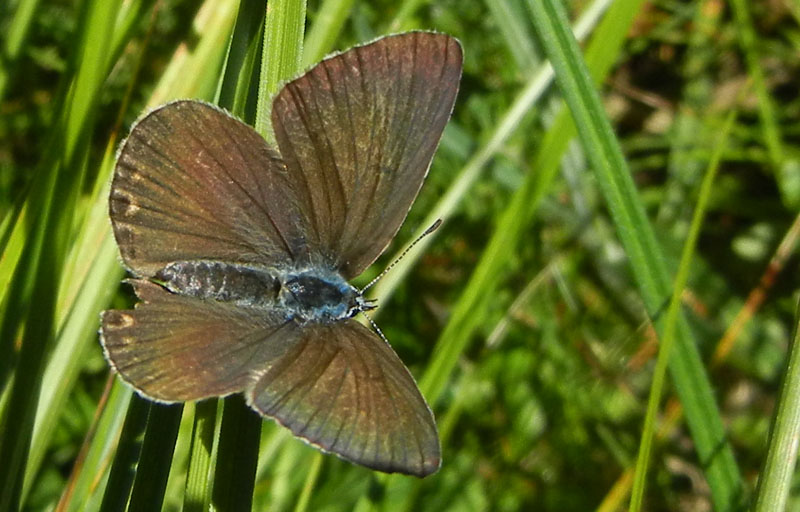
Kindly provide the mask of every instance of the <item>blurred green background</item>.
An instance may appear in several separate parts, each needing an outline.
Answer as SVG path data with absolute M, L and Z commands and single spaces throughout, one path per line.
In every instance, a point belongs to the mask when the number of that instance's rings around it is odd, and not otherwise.
M 558 83 L 546 63 L 562 40 L 547 35 L 560 25 L 538 13 L 553 0 L 274 1 L 266 25 L 278 78 L 260 80 L 263 2 L 230 0 L 7 0 L 0 5 L 0 450 L 0 510 L 121 510 L 159 510 L 242 510 L 264 510 L 627 510 L 659 345 L 667 324 L 677 327 L 644 490 L 645 510 L 742 510 L 753 501 L 795 326 L 800 193 L 800 5 L 791 1 L 584 1 L 563 3 L 586 60 L 557 66 Z M 375 276 L 431 219 L 444 218 L 443 226 L 375 288 L 381 304 L 376 320 L 434 408 L 443 447 L 443 468 L 426 479 L 378 475 L 312 449 L 269 421 L 252 417 L 234 400 L 166 407 L 145 403 L 111 375 L 96 338 L 101 310 L 133 305 L 107 219 L 107 189 L 116 149 L 133 121 L 149 108 L 175 98 L 228 99 L 242 118 L 255 113 L 257 95 L 329 54 L 389 33 L 414 29 L 438 30 L 459 38 L 465 50 L 464 72 L 456 107 L 419 198 L 390 249 L 357 283 Z M 698 201 L 708 201 L 680 297 L 682 316 L 668 317 L 670 294 Z M 575 86 L 585 63 L 597 89 Z M 589 105 L 588 124 L 571 124 L 579 104 Z M 796 482 L 787 507 L 800 507 Z M 604 109 L 590 110 L 596 92 Z M 713 170 L 713 186 L 700 187 Z M 601 131 L 607 118 L 614 131 Z

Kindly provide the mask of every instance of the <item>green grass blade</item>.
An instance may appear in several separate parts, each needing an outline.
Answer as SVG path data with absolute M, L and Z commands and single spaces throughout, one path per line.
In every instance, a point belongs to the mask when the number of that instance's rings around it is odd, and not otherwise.
M 506 42 L 506 46 L 513 57 L 520 73 L 530 72 L 540 62 L 533 39 L 526 24 L 527 18 L 524 11 L 524 7 L 519 0 L 488 0 L 484 2 L 491 13 Z
M 674 341 L 681 304 L 681 298 L 689 278 L 689 274 L 699 235 L 701 230 L 713 184 L 728 138 L 736 117 L 736 111 L 732 110 L 727 116 L 701 185 L 697 203 L 676 275 L 666 317 L 663 323 L 663 332 L 656 366 L 654 370 L 637 461 L 629 510 L 640 511 L 643 503 L 647 471 L 662 391 L 666 377 L 667 368 Z
M 318 62 L 329 53 L 340 33 L 354 5 L 354 0 L 324 0 L 317 12 L 317 16 L 306 37 L 303 50 L 302 61 L 302 68 L 305 69 Z
M 19 508 L 24 472 L 27 462 L 31 439 L 37 398 L 41 384 L 39 378 L 43 363 L 43 359 L 52 338 L 53 317 L 55 310 L 55 298 L 45 290 L 42 284 L 33 283 L 31 299 L 38 307 L 26 313 L 27 304 L 7 308 L 1 333 L 7 339 L 16 335 L 17 328 L 23 328 L 22 347 L 15 361 L 15 375 L 9 387 L 10 394 L 0 422 L 0 459 L 5 462 L 0 468 L 0 512 L 15 511 Z M 45 235 L 53 230 L 53 221 L 44 224 L 22 254 L 27 257 L 12 282 L 12 290 L 19 291 L 27 287 L 27 276 L 36 273 L 40 279 L 56 279 L 54 269 L 58 264 L 54 254 L 45 252 L 51 247 L 46 243 Z M 43 215 L 52 219 L 47 208 Z
M 249 510 L 252 503 L 262 419 L 246 406 L 242 397 L 238 395 L 224 399 L 222 422 L 219 437 L 212 500 L 214 506 L 224 510 Z M 256 129 L 263 135 L 269 133 L 269 118 L 271 98 L 281 82 L 298 72 L 305 21 L 305 2 L 291 2 L 283 1 L 271 3 L 266 13 L 261 71 L 259 80 L 258 99 L 256 114 Z M 258 2 L 251 2 L 241 6 L 250 10 L 258 9 Z M 252 12 L 251 17 L 259 16 Z
M 389 25 L 389 32 L 397 32 L 409 29 L 410 22 L 411 18 L 422 5 L 430 1 L 431 0 L 404 0 L 401 4 L 395 17 Z
M 197 403 L 195 407 L 194 423 L 187 474 L 184 507 L 185 512 L 202 512 L 207 511 L 211 501 L 212 485 L 210 474 L 218 403 L 217 399 L 209 399 Z
M 567 27 L 561 6 L 550 0 L 528 2 L 536 28 L 547 54 L 554 66 L 558 83 L 575 120 L 584 149 L 592 166 L 629 260 L 642 297 L 651 315 L 658 310 L 670 291 L 669 272 L 630 176 L 628 168 L 596 92 L 593 88 L 581 61 L 577 45 Z M 714 503 L 718 510 L 731 510 L 737 507 L 741 497 L 741 478 L 723 427 L 710 385 L 687 325 L 681 320 L 676 340 L 677 348 L 670 362 L 672 376 L 684 407 L 700 459 L 706 468 L 706 475 L 712 490 Z
M 276 94 L 281 84 L 298 73 L 300 69 L 306 16 L 306 0 L 273 0 L 267 9 L 258 101 L 255 129 L 270 142 L 274 142 L 270 118 L 272 96 Z
M 182 415 L 184 408 L 183 404 L 172 405 L 154 404 L 150 406 L 144 438 L 128 507 L 129 512 L 145 512 L 160 509 L 162 505 Z
M 800 372 L 800 304 L 795 317 L 795 327 L 785 374 L 776 409 L 763 470 L 760 475 L 753 508 L 754 512 L 764 512 L 785 510 L 791 489 L 797 457 L 798 441 L 800 434 Z
M 69 486 L 62 495 L 57 509 L 69 512 L 86 512 L 99 510 L 104 494 L 105 485 L 110 481 L 108 464 L 112 459 L 113 452 L 120 446 L 121 435 L 126 419 L 127 409 L 120 404 L 131 404 L 132 390 L 109 379 L 108 384 L 111 390 L 107 401 L 100 403 L 101 411 L 100 419 L 92 437 L 83 463 L 74 467 Z M 139 435 L 144 430 L 147 409 L 144 408 L 139 428 Z M 121 501 L 121 507 L 125 506 L 130 488 L 130 482 Z M 138 439 L 135 453 L 132 459 L 134 463 L 138 456 Z M 133 474 L 131 467 L 130 479 L 132 482 Z M 147 405 L 140 401 L 138 405 Z
M 265 13 L 263 1 L 257 0 L 243 0 L 238 12 L 224 69 L 220 83 L 220 90 L 217 96 L 217 104 L 248 122 L 252 122 L 255 116 L 247 111 L 248 99 L 252 88 L 254 72 L 259 61 L 261 46 L 263 39 L 262 35 Z
M 122 430 L 110 470 L 101 505 L 101 510 L 125 510 L 128 502 L 136 473 L 136 464 L 140 457 L 142 446 L 142 441 L 147 425 L 147 421 L 151 406 L 151 402 L 134 394 L 129 401 Z M 114 386 L 121 387 L 123 383 L 117 382 Z
M 0 48 L 2 55 L 0 62 L 0 101 L 2 101 L 13 74 L 16 61 L 19 59 L 35 13 L 40 0 L 21 0 L 17 5 L 12 21 L 5 29 L 5 34 L 4 41 Z
M 751 82 L 758 101 L 758 110 L 761 127 L 761 135 L 768 154 L 769 160 L 783 199 L 787 206 L 794 209 L 800 208 L 800 163 L 794 161 L 791 165 L 786 161 L 778 115 L 762 69 L 756 35 L 749 9 L 751 8 L 750 3 L 743 0 L 732 0 L 730 4 L 734 17 L 740 44 L 748 69 L 748 76 Z
M 316 452 L 311 459 L 311 467 L 307 474 L 307 477 L 299 497 L 294 508 L 294 512 L 305 512 L 308 508 L 310 499 L 315 485 L 319 476 L 320 470 L 322 466 L 324 455 L 320 452 Z
M 0 334 L 0 384 L 6 381 L 9 362 L 13 360 L 11 341 L 16 334 L 15 321 L 24 317 L 22 311 L 30 299 L 36 277 L 21 276 L 17 286 L 3 286 L 3 281 L 26 271 L 17 267 L 25 246 L 37 242 L 28 236 L 35 229 L 42 234 L 54 197 L 61 203 L 55 208 L 62 212 L 73 212 L 83 177 L 86 149 L 89 143 L 88 134 L 93 126 L 93 113 L 99 99 L 98 92 L 108 71 L 109 57 L 106 49 L 115 27 L 106 20 L 116 18 L 120 0 L 108 2 L 90 2 L 85 6 L 80 23 L 83 36 L 70 59 L 76 63 L 76 71 L 70 82 L 69 90 L 49 137 L 49 142 L 36 171 L 25 205 L 20 208 L 26 213 L 15 218 L 7 248 L 11 248 L 10 253 L 4 250 L 0 266 L 0 302 L 4 301 L 12 289 L 14 298 L 9 311 L 3 312 L 12 324 L 3 326 L 10 334 Z M 36 272 L 36 250 L 28 254 L 27 270 Z M 52 232 L 45 241 L 62 244 L 62 251 L 66 250 L 67 241 L 51 239 Z M 57 179 L 62 181 L 58 185 L 58 194 L 53 196 Z M 68 214 L 62 220 L 69 226 Z M 64 234 L 58 233 L 61 238 L 69 233 L 69 228 Z M 62 256 L 56 251 L 55 256 Z
M 231 32 L 238 10 L 238 2 L 234 0 L 217 1 L 207 0 L 198 11 L 193 26 L 195 32 L 203 35 L 199 41 L 190 45 L 183 43 L 176 51 L 168 67 L 161 76 L 148 101 L 148 106 L 153 107 L 178 98 L 197 98 L 209 100 L 214 98 L 218 89 L 220 73 L 223 68 L 230 41 Z
M 82 183 L 89 143 L 88 133 L 92 125 L 92 113 L 98 102 L 97 92 L 103 82 L 108 62 L 105 50 L 114 28 L 106 20 L 115 19 L 120 1 L 92 2 L 87 6 L 82 23 L 85 28 L 84 37 L 73 57 L 80 62 L 72 91 L 62 113 L 63 124 L 56 123 L 62 129 L 52 151 L 56 159 L 42 168 L 46 174 L 40 182 L 45 189 L 36 193 L 45 200 L 42 210 L 35 222 L 34 234 L 21 254 L 30 256 L 16 269 L 11 288 L 22 300 L 8 305 L 4 313 L 0 342 L 5 352 L 20 329 L 23 333 L 17 366 L 5 418 L 0 419 L 4 429 L 0 449 L 0 458 L 8 462 L 0 469 L 0 510 L 14 510 L 19 506 L 25 469 L 27 465 L 34 421 L 45 358 L 51 347 L 56 328 L 56 299 L 52 284 L 59 281 L 72 227 L 72 214 Z M 26 311 L 28 295 L 34 307 Z
M 90 350 L 97 341 L 97 325 L 100 311 L 108 304 L 115 290 L 109 283 L 118 282 L 123 274 L 116 260 L 117 249 L 111 237 L 106 237 L 93 267 L 93 273 L 80 290 L 69 316 L 57 335 L 54 351 L 42 376 L 42 390 L 38 405 L 32 437 L 30 457 L 26 469 L 23 497 L 27 495 L 44 457 L 70 391 L 72 390 Z
M 222 422 L 220 430 L 213 488 L 212 504 L 217 510 L 234 511 L 251 511 L 258 455 L 262 418 L 247 406 L 242 395 L 238 394 L 224 399 Z

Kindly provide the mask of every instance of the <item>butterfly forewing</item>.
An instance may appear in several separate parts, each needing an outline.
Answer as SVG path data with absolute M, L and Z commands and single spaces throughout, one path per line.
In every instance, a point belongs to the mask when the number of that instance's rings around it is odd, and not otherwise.
M 107 357 L 121 377 L 146 396 L 162 401 L 185 401 L 225 395 L 242 391 L 251 380 L 254 372 L 263 370 L 284 356 L 298 340 L 298 329 L 294 323 L 285 321 L 285 314 L 212 301 L 206 301 L 170 293 L 160 286 L 145 280 L 130 280 L 141 301 L 134 310 L 113 310 L 102 313 L 101 340 Z
M 110 214 L 115 235 L 124 262 L 136 274 L 148 277 L 173 261 L 202 259 L 268 265 L 282 262 L 301 261 L 308 254 L 301 229 L 305 222 L 300 218 L 303 214 L 286 183 L 286 170 L 280 158 L 254 130 L 215 107 L 194 101 L 179 101 L 160 107 L 147 115 L 135 125 L 119 153 L 110 195 Z
M 387 37 L 325 60 L 300 77 L 288 83 L 278 94 L 273 102 L 272 121 L 278 146 L 288 168 L 291 185 L 308 216 L 308 242 L 312 252 L 321 254 L 348 279 L 358 275 L 379 256 L 399 228 L 420 188 L 454 104 L 461 72 L 462 54 L 459 43 L 448 35 L 423 32 L 412 32 Z
M 373 469 L 424 476 L 437 470 L 440 463 L 440 449 L 433 416 L 408 371 L 391 348 L 370 330 L 354 321 L 349 320 L 338 324 L 309 326 L 303 329 L 302 339 L 260 376 L 246 393 L 249 404 L 261 413 L 275 418 L 294 433 L 325 450 Z

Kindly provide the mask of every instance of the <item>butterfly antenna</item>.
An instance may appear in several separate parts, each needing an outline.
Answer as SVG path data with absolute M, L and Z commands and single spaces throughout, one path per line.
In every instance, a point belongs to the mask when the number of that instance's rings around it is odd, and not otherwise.
M 388 340 L 382 332 L 378 326 L 370 316 L 365 313 L 361 313 L 366 317 L 368 321 L 371 325 L 372 327 L 378 335 L 385 343 L 389 344 Z
M 377 282 L 386 274 L 416 245 L 424 238 L 434 232 L 442 223 L 442 219 L 438 219 L 427 229 L 403 251 L 399 257 L 397 258 L 378 275 L 365 286 L 361 290 L 361 294 L 371 287 Z M 377 326 L 373 325 L 377 331 Z

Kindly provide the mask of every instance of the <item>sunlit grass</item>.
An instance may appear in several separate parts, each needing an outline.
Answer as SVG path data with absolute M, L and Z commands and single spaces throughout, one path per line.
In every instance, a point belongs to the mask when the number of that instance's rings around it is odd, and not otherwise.
M 19 0 L 0 7 L 0 159 L 0 510 L 112 510 L 125 506 L 206 511 L 208 504 L 258 510 L 615 510 L 628 508 L 640 439 L 655 436 L 647 472 L 635 485 L 645 510 L 738 510 L 752 502 L 770 428 L 779 447 L 797 428 L 791 372 L 777 425 L 770 424 L 796 321 L 795 219 L 800 177 L 797 146 L 800 70 L 796 10 L 773 11 L 755 2 L 644 3 L 637 0 L 567 4 L 581 49 L 578 53 L 555 0 L 359 1 L 272 2 L 265 29 L 265 2 L 252 0 L 163 1 L 133 0 L 65 2 Z M 425 185 L 397 239 L 364 279 L 372 277 L 416 234 L 441 217 L 444 225 L 416 248 L 373 289 L 381 304 L 377 320 L 435 410 L 443 446 L 443 469 L 426 479 L 378 475 L 316 451 L 248 410 L 238 398 L 168 407 L 147 403 L 110 375 L 97 341 L 100 310 L 132 304 L 107 217 L 107 193 L 115 150 L 133 121 L 147 109 L 181 96 L 216 101 L 267 134 L 269 99 L 280 83 L 328 54 L 396 30 L 434 29 L 459 37 L 465 49 L 465 68 L 458 102 Z M 643 433 L 647 399 L 673 283 L 705 171 L 717 155 L 720 164 L 687 278 L 662 402 L 650 432 Z M 790 507 L 798 505 L 791 464 L 777 465 L 774 447 L 758 499 L 763 511 L 787 498 Z M 738 112 L 722 152 L 716 153 L 726 114 Z

